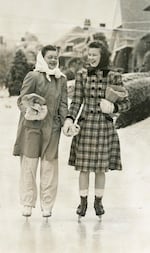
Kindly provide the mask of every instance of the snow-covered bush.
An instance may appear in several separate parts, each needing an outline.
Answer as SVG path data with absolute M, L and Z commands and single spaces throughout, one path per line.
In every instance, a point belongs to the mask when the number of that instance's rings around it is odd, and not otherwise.
M 7 74 L 7 72 L 9 69 L 11 61 L 12 61 L 13 55 L 12 51 L 7 49 L 8 48 L 1 48 L 0 51 L 0 87 L 5 87 L 6 78 Z
M 125 127 L 129 125 L 133 124 L 146 118 L 150 116 L 150 72 L 146 72 L 144 73 L 137 73 L 123 74 L 123 81 L 127 89 L 129 94 L 129 98 L 131 103 L 131 107 L 129 111 L 121 113 L 118 117 L 116 121 L 116 127 L 119 128 Z

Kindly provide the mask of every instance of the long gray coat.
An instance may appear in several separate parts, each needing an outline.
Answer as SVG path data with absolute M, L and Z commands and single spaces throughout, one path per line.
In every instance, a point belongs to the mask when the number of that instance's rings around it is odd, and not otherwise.
M 106 114 L 102 113 L 100 106 L 100 102 L 101 98 L 105 98 L 105 93 L 107 85 L 112 84 L 123 85 L 120 75 L 116 76 L 107 74 L 99 70 L 95 75 L 87 76 L 86 69 L 77 74 L 75 86 L 75 90 L 71 105 L 69 111 L 69 117 L 71 117 L 75 120 L 77 116 L 81 106 L 83 103 L 83 108 L 80 116 L 78 120 L 78 124 L 80 125 L 80 131 L 78 135 L 73 138 L 72 142 L 70 155 L 69 160 L 69 164 L 75 167 L 76 170 L 85 171 L 99 171 L 118 170 L 122 170 L 120 155 L 120 148 L 118 135 L 113 122 L 111 115 Z M 128 99 L 126 99 L 122 102 L 117 103 L 118 111 L 119 112 L 128 110 L 130 106 L 130 103 Z
M 48 160 L 50 160 L 58 157 L 58 147 L 60 135 L 61 128 L 63 124 L 68 111 L 67 98 L 67 90 L 66 79 L 62 76 L 58 79 L 51 75 L 51 82 L 48 81 L 45 74 L 43 73 L 31 71 L 26 76 L 24 80 L 20 95 L 18 98 L 18 106 L 21 111 L 16 140 L 13 153 L 15 155 L 24 155 L 31 158 L 44 157 Z M 21 102 L 23 95 L 31 93 L 35 93 L 45 98 L 48 109 L 48 113 L 45 119 L 41 121 L 29 121 L 24 118 L 24 109 Z

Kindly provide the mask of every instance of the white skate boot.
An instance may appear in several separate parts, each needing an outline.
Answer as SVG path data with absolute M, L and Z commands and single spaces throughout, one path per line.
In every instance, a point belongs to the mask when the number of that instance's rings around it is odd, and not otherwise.
M 25 205 L 23 209 L 23 211 L 22 215 L 26 217 L 26 221 L 28 221 L 28 216 L 29 218 L 32 214 L 32 207 L 31 206 L 27 206 Z
M 51 210 L 48 208 L 43 207 L 42 210 L 42 214 L 43 212 L 42 216 L 45 218 L 46 224 L 48 222 L 48 218 L 51 217 L 52 213 L 51 215 Z

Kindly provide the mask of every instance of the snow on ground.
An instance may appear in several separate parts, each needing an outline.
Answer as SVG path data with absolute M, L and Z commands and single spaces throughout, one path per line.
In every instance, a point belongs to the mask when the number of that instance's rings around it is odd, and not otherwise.
M 150 221 L 149 217 L 150 211 L 150 154 L 150 118 L 118 131 L 120 138 L 123 167 L 123 172 L 111 172 L 107 173 L 106 188 L 103 202 L 106 212 L 101 223 L 94 214 L 93 205 L 93 197 L 94 193 L 93 189 L 94 179 L 94 175 L 91 174 L 90 186 L 89 203 L 87 214 L 80 225 L 78 224 L 75 212 L 77 206 L 79 202 L 78 189 L 78 173 L 73 168 L 68 166 L 67 163 L 71 139 L 61 135 L 59 155 L 60 154 L 59 164 L 60 168 L 59 175 L 59 188 L 55 206 L 53 212 L 53 216 L 47 225 L 43 223 L 38 199 L 37 206 L 34 210 L 29 223 L 25 223 L 25 221 L 21 214 L 21 208 L 19 202 L 19 175 L 20 171 L 18 158 L 12 156 L 12 150 L 16 135 L 19 113 L 16 103 L 17 97 L 13 97 L 9 98 L 6 90 L 1 90 L 0 93 L 0 215 L 0 253 L 46 253 L 50 252 L 57 253 L 90 253 L 98 252 L 103 253 L 150 253 L 149 239 L 150 229 Z M 37 180 L 39 184 L 39 173 Z

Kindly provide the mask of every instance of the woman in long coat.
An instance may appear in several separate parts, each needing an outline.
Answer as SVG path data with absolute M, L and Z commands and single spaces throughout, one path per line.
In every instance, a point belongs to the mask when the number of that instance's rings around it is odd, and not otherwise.
M 110 53 L 103 43 L 95 41 L 89 45 L 88 52 L 88 59 L 90 66 L 86 69 L 84 69 L 77 74 L 74 94 L 67 118 L 64 125 L 64 134 L 68 136 L 71 135 L 74 128 L 73 124 L 77 117 L 80 128 L 79 134 L 73 137 L 69 160 L 69 165 L 75 166 L 75 170 L 80 171 L 79 178 L 79 186 L 81 202 L 77 209 L 77 214 L 81 216 L 85 216 L 87 207 L 87 201 L 89 185 L 89 172 L 95 172 L 95 195 L 94 206 L 96 215 L 100 215 L 104 214 L 104 208 L 103 210 L 102 200 L 105 184 L 105 173 L 109 170 L 122 170 L 120 155 L 120 150 L 119 139 L 113 123 L 113 113 L 125 111 L 129 109 L 130 103 L 126 96 L 122 101 L 111 102 L 111 100 L 106 99 L 106 88 L 110 85 L 121 86 L 126 95 L 125 89 L 123 89 L 123 85 L 120 74 L 109 70 L 109 63 Z M 80 116 L 78 116 L 80 109 L 81 111 Z M 82 111 L 81 109 L 82 104 Z
M 40 176 L 40 194 L 41 208 L 43 212 L 43 216 L 50 216 L 54 203 L 57 191 L 58 177 L 58 148 L 61 129 L 63 125 L 68 111 L 67 98 L 67 91 L 66 78 L 60 71 L 58 67 L 58 53 L 56 47 L 49 45 L 42 48 L 42 49 L 37 56 L 37 60 L 35 70 L 28 73 L 24 80 L 18 101 L 18 106 L 21 112 L 18 128 L 17 137 L 14 147 L 13 155 L 19 155 L 21 158 L 21 177 L 20 188 L 21 202 L 24 206 L 23 213 L 24 216 L 30 216 L 32 212 L 32 207 L 35 207 L 37 197 L 36 174 L 39 158 L 41 159 Z M 31 109 L 26 106 L 29 99 L 29 104 L 35 102 L 37 107 L 38 99 L 42 98 L 47 109 L 47 113 L 44 119 L 37 118 L 36 120 L 32 120 L 32 116 L 27 112 Z M 28 101 L 24 100 L 25 96 L 29 96 Z M 32 102 L 32 94 L 34 99 L 36 100 Z M 39 110 L 39 103 L 37 108 Z M 32 108 L 34 109 L 35 103 Z

